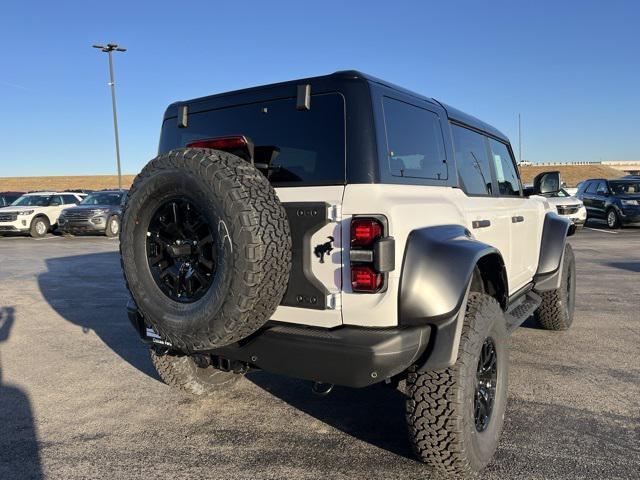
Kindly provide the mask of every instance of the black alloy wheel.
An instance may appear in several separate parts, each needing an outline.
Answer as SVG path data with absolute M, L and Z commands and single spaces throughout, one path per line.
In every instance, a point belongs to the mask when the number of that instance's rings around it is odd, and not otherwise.
M 190 199 L 180 196 L 163 203 L 153 214 L 147 230 L 147 256 L 149 268 L 158 287 L 170 299 L 180 303 L 192 303 L 203 297 L 211 285 L 215 273 L 216 265 L 215 245 L 212 226 Z
M 475 396 L 474 405 L 474 416 L 476 431 L 483 432 L 489 424 L 496 396 L 497 372 L 497 353 L 493 339 L 489 337 L 485 339 L 481 349 L 477 367 Z

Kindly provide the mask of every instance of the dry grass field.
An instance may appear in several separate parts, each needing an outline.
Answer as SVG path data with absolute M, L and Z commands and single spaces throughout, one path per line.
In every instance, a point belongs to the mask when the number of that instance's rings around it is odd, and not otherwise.
M 21 191 L 44 190 L 88 189 L 96 189 L 117 188 L 118 184 L 118 180 L 116 175 L 101 175 L 99 176 L 59 176 L 37 177 L 0 177 L 0 191 Z M 122 175 L 123 188 L 128 188 L 133 181 L 135 175 Z
M 60 190 L 71 189 L 95 189 L 116 188 L 118 184 L 116 175 L 101 175 L 99 176 L 59 176 L 37 177 L 0 177 L 0 191 Z M 537 166 L 520 166 L 523 182 L 531 183 L 536 174 L 546 170 L 559 170 L 564 180 L 570 188 L 586 178 L 619 178 L 624 174 L 618 170 L 602 165 L 591 165 Z M 128 188 L 136 175 L 123 175 L 123 187 Z
M 519 166 L 523 183 L 532 183 L 535 176 L 541 172 L 555 170 L 560 171 L 562 180 L 570 187 L 574 187 L 580 182 L 588 178 L 604 178 L 611 179 L 623 177 L 624 173 L 619 170 L 603 165 L 595 164 L 590 165 L 569 165 L 555 166 L 545 165 Z

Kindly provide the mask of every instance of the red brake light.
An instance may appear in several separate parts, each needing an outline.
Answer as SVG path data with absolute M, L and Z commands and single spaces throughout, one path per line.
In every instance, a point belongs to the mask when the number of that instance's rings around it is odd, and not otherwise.
M 351 245 L 353 246 L 368 247 L 372 245 L 374 241 L 382 236 L 382 226 L 380 222 L 374 219 L 366 218 L 354 218 L 351 223 Z
M 189 148 L 209 148 L 218 150 L 227 151 L 248 148 L 248 140 L 243 136 L 237 135 L 239 136 L 232 136 L 198 140 L 191 142 L 186 145 Z
M 360 265 L 360 266 L 351 266 L 351 276 L 352 288 L 354 292 L 361 292 L 372 293 L 379 290 L 383 281 L 383 274 L 375 271 L 372 267 Z

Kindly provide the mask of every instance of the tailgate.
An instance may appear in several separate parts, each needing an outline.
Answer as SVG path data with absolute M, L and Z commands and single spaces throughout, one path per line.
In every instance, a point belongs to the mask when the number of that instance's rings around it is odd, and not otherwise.
M 340 215 L 344 186 L 327 186 L 325 187 L 294 187 L 280 188 L 276 190 L 289 218 L 292 240 L 292 268 L 287 290 L 281 304 L 273 315 L 272 320 L 317 326 L 332 327 L 342 325 L 341 304 L 342 274 L 342 223 Z

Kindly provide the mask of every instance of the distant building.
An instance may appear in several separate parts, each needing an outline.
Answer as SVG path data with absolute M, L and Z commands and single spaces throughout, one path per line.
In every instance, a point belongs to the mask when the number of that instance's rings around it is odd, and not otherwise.
M 640 175 L 640 159 L 635 161 L 601 161 L 602 164 L 631 175 Z

